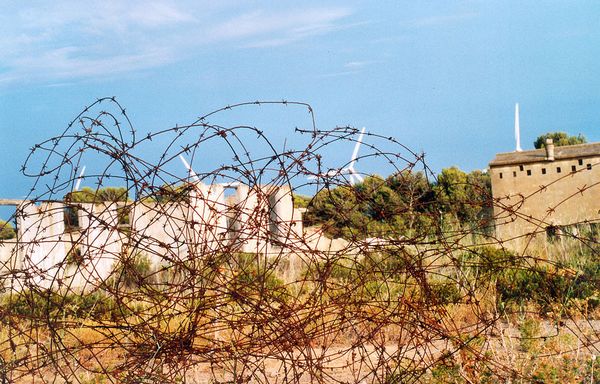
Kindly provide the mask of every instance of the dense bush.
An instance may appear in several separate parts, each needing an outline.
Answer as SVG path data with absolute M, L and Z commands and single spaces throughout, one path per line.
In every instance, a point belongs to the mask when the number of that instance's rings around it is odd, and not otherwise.
M 126 187 L 106 187 L 95 190 L 89 187 L 85 187 L 80 190 L 71 192 L 65 196 L 65 200 L 72 203 L 88 203 L 111 202 L 125 202 L 128 198 L 128 192 Z
M 538 136 L 534 142 L 534 147 L 537 149 L 544 148 L 546 141 L 546 139 L 551 138 L 555 146 L 563 146 L 570 145 L 583 144 L 587 142 L 587 140 L 584 136 L 580 134 L 576 136 L 571 136 L 564 132 L 551 132 Z
M 589 264 L 579 272 L 547 265 L 507 269 L 499 275 L 496 284 L 499 304 L 503 306 L 513 303 L 520 304 L 531 302 L 537 304 L 543 313 L 556 309 L 563 310 L 577 304 L 577 300 L 582 300 L 586 302 L 589 309 L 594 309 L 600 304 L 597 295 L 600 278 L 600 269 L 598 264 Z
M 139 253 L 129 257 L 123 258 L 116 263 L 113 270 L 111 278 L 107 282 L 108 285 L 117 289 L 126 288 L 133 288 L 143 286 L 148 283 L 154 282 L 156 276 L 155 275 L 152 270 L 152 265 L 150 259 L 146 255 Z
M 77 319 L 87 318 L 95 320 L 117 318 L 121 315 L 119 307 L 113 297 L 109 295 L 99 291 L 83 294 L 64 294 L 52 291 L 26 290 L 4 295 L 1 300 L 1 306 L 6 311 L 27 318 L 42 318 L 55 319 L 59 321 L 65 318 L 72 318 Z
M 16 237 L 16 233 L 15 230 L 12 225 L 8 222 L 0 220 L 0 240 L 7 240 L 12 239 Z
M 233 283 L 230 289 L 230 293 L 238 299 L 256 298 L 257 297 L 268 302 L 274 301 L 285 302 L 288 296 L 288 292 L 284 282 L 277 276 L 274 266 L 265 264 L 265 260 L 259 260 L 260 256 L 256 254 L 246 253 L 237 253 L 230 256 L 233 258 L 232 272 L 234 276 Z
M 412 237 L 423 237 L 433 234 L 444 226 L 442 221 L 455 222 L 471 229 L 482 229 L 481 233 L 488 233 L 492 227 L 491 185 L 489 175 L 476 171 L 467 174 L 457 168 L 453 167 L 442 171 L 435 182 L 430 182 L 422 172 L 402 171 L 383 179 L 378 176 L 367 177 L 363 182 L 352 186 L 345 185 L 321 190 L 307 205 L 307 211 L 304 217 L 305 225 L 321 225 L 329 236 L 349 238 L 380 237 L 385 238 Z

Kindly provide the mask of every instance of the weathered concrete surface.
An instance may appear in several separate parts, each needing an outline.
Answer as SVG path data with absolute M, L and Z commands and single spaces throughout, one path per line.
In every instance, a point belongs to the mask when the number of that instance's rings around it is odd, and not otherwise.
M 490 172 L 494 202 L 494 212 L 497 237 L 509 247 L 521 252 L 530 245 L 544 242 L 546 238 L 546 229 L 551 226 L 558 227 L 581 223 L 600 222 L 600 142 L 573 146 L 556 147 L 554 160 L 548 160 L 543 149 L 538 150 L 499 154 L 490 164 Z
M 59 276 L 60 265 L 65 260 L 65 244 L 66 240 L 64 218 L 64 204 L 55 202 L 42 202 L 39 206 L 30 202 L 19 206 L 17 215 L 18 241 L 16 256 L 20 259 L 19 263 L 27 273 L 31 282 L 37 285 L 48 288 L 56 284 L 56 280 Z
M 13 276 L 23 284 L 26 282 L 48 288 L 59 288 L 63 286 L 89 288 L 108 278 L 119 259 L 128 255 L 142 255 L 148 257 L 154 268 L 213 253 L 230 252 L 243 252 L 279 256 L 294 249 L 305 247 L 301 213 L 293 205 L 292 193 L 288 187 L 236 185 L 235 195 L 226 200 L 223 184 L 207 185 L 198 182 L 185 196 L 181 196 L 175 201 L 157 202 L 149 199 L 124 203 L 73 203 L 68 206 L 61 202 L 43 202 L 39 205 L 29 202 L 6 200 L 5 203 L 17 204 L 17 244 L 0 254 L 1 258 L 14 260 L 5 265 L 20 265 L 22 273 Z M 67 209 L 77 211 L 78 225 L 65 227 L 65 213 Z M 120 209 L 125 209 L 129 216 L 129 228 L 124 228 L 119 222 Z

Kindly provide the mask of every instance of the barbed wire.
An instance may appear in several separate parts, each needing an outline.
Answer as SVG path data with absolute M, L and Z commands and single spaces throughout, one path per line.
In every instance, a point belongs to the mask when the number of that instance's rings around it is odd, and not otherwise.
M 566 231 L 550 234 L 559 239 L 533 245 L 534 234 L 546 235 L 551 221 L 522 212 L 522 206 L 536 194 L 493 199 L 486 182 L 463 181 L 447 183 L 449 189 L 468 188 L 466 195 L 443 193 L 443 182 L 427 166 L 424 154 L 414 152 L 393 138 L 347 126 L 328 130 L 318 129 L 310 104 L 286 101 L 238 103 L 207 114 L 192 123 L 154 132 L 136 132 L 125 110 L 113 97 L 99 99 L 81 112 L 60 135 L 34 145 L 21 170 L 34 180 L 29 195 L 15 206 L 16 239 L 2 241 L 1 253 L 3 286 L 0 333 L 0 374 L 4 382 L 127 383 L 181 382 L 192 383 L 298 383 L 529 382 L 570 373 L 579 379 L 591 377 L 598 344 L 598 220 L 581 220 L 578 233 Z M 265 107 L 306 110 L 309 128 L 291 128 L 289 143 L 305 141 L 301 149 L 277 148 L 265 130 L 249 125 L 227 125 L 208 122 L 240 109 Z M 534 225 L 532 232 L 508 238 L 497 235 L 493 228 L 518 220 Z M 337 165 L 328 159 L 341 144 L 361 146 L 361 155 Z M 597 182 L 567 193 L 557 206 L 582 194 L 596 192 Z M 354 164 L 378 170 L 383 177 L 360 174 Z M 529 244 L 518 252 L 509 244 L 517 239 Z

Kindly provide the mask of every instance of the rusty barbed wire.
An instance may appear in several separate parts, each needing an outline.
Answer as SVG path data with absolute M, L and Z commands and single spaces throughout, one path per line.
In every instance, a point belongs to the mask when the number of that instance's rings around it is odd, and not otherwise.
M 309 383 L 514 382 L 544 381 L 557 366 L 579 378 L 593 375 L 593 357 L 598 353 L 598 274 L 590 269 L 598 262 L 598 221 L 581 221 L 587 233 L 555 232 L 556 241 L 541 248 L 526 246 L 522 252 L 511 251 L 508 242 L 523 238 L 529 245 L 537 234 L 546 234 L 552 222 L 522 213 L 523 203 L 547 185 L 530 194 L 493 199 L 485 180 L 448 182 L 448 188 L 469 188 L 470 193 L 444 200 L 443 181 L 428 168 L 424 154 L 414 152 L 393 138 L 347 126 L 326 130 L 317 128 L 312 108 L 306 103 L 284 101 L 239 103 L 205 114 L 192 123 L 153 132 L 137 132 L 123 107 L 113 98 L 101 98 L 83 110 L 61 134 L 34 146 L 21 171 L 34 180 L 28 197 L 15 204 L 16 238 L 2 241 L 0 273 L 3 279 L 0 333 L 0 376 L 5 382 L 126 383 L 184 382 L 189 383 Z M 265 131 L 250 125 L 211 123 L 240 110 L 265 107 L 306 110 L 308 125 L 289 129 L 290 142 L 304 142 L 300 149 L 279 148 Z M 507 239 L 495 235 L 494 227 L 519 219 L 535 226 L 530 233 Z M 332 163 L 330 150 L 362 143 L 362 153 L 341 164 Z M 371 176 L 357 172 L 353 165 L 367 164 L 384 176 Z M 593 188 L 597 183 L 571 191 L 558 205 Z M 458 206 L 470 215 L 468 221 L 453 210 Z M 569 257 L 568 252 L 577 252 L 581 269 Z

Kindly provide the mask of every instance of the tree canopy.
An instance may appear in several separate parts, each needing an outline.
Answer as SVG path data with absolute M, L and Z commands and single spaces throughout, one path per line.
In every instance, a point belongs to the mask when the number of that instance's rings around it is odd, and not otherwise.
M 16 237 L 16 234 L 14 229 L 12 225 L 8 222 L 1 220 L 0 221 L 0 240 L 7 240 L 12 239 Z
M 88 203 L 111 202 L 123 202 L 127 201 L 128 195 L 126 187 L 106 187 L 95 190 L 89 187 L 85 187 L 80 190 L 71 192 L 65 196 L 65 200 L 75 203 Z
M 415 237 L 431 235 L 437 228 L 436 221 L 441 219 L 445 222 L 473 228 L 488 228 L 491 223 L 491 184 L 489 175 L 480 171 L 474 171 L 468 174 L 455 167 L 443 169 L 436 181 L 429 181 L 422 172 L 402 171 L 385 178 L 378 176 L 371 176 L 355 186 L 340 186 L 320 191 L 308 204 L 304 220 L 306 225 L 321 225 L 326 233 L 333 237 L 355 238 L 370 237 Z
M 463 225 L 468 224 L 472 226 L 489 226 L 492 208 L 491 199 L 491 180 L 489 174 L 476 170 L 468 174 L 455 167 L 443 169 L 438 177 L 437 182 L 434 188 L 440 208 L 444 213 L 459 221 Z
M 576 136 L 571 136 L 564 132 L 549 132 L 538 137 L 534 142 L 534 146 L 537 150 L 543 148 L 546 142 L 546 139 L 551 138 L 555 146 L 561 146 L 581 144 L 586 143 L 587 139 L 583 135 L 579 134 Z

